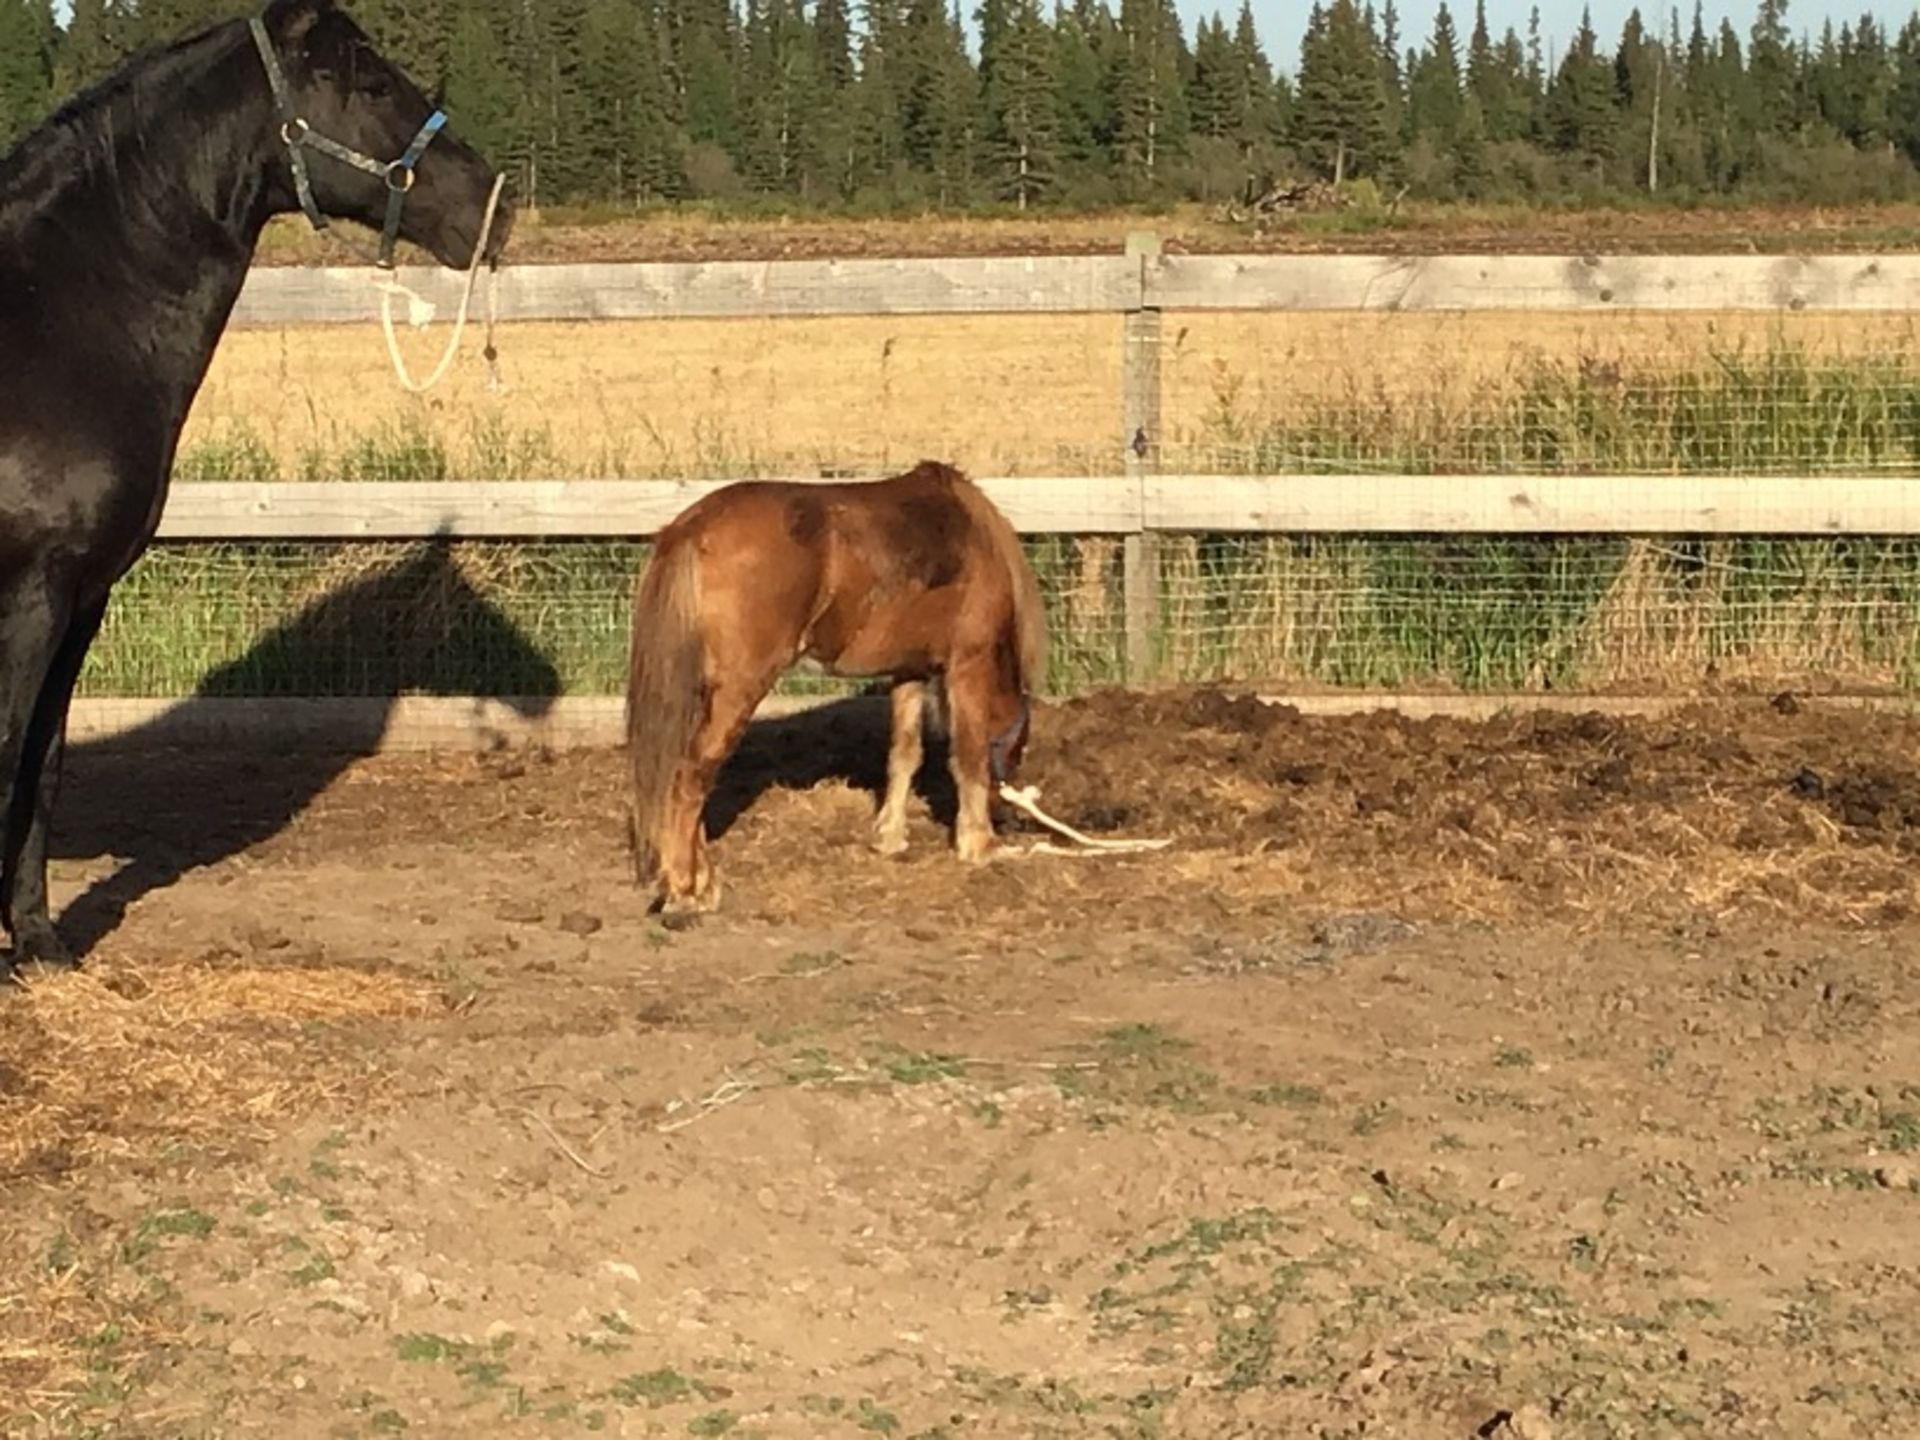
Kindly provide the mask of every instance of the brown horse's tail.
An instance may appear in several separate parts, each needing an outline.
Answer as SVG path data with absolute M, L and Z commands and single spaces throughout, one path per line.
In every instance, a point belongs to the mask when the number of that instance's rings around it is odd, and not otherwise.
M 697 548 L 690 540 L 663 536 L 635 588 L 627 697 L 627 741 L 631 771 L 630 837 L 636 882 L 645 885 L 656 876 L 660 859 L 656 839 L 678 764 L 689 748 L 704 714 L 704 654 L 698 621 L 699 587 Z
M 1012 592 L 1022 691 L 1029 696 L 1042 695 L 1046 686 L 1049 642 L 1046 607 L 1040 586 L 1017 532 L 999 509 L 969 480 L 958 487 L 977 523 L 981 525 L 1008 574 Z

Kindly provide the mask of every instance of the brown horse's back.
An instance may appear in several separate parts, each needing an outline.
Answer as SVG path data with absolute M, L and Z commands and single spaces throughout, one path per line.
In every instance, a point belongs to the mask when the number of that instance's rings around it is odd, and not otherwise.
M 784 664 L 803 654 L 845 675 L 924 675 L 939 669 L 954 646 L 987 643 L 1016 610 L 1015 584 L 979 511 L 998 518 L 960 471 L 928 461 L 905 474 L 880 481 L 817 483 L 750 480 L 703 497 L 661 534 L 661 550 L 690 543 L 696 546 L 711 639 L 753 655 L 784 652 Z

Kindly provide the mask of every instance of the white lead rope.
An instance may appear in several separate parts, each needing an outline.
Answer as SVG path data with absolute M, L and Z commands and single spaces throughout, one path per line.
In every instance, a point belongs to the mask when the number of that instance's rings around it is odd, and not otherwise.
M 1103 838 L 1086 835 L 1043 811 L 1038 804 L 1039 787 L 1031 786 L 1017 789 L 1002 782 L 998 792 L 1001 799 L 1045 826 L 1090 851 L 1110 854 L 1158 851 L 1172 844 L 1171 838 L 1155 839 Z M 1047 845 L 1043 842 L 1034 848 L 1041 853 L 1075 853 Z
M 437 366 L 424 382 L 416 382 L 408 369 L 397 340 L 392 304 L 396 296 L 405 296 L 409 303 L 409 324 L 422 329 L 433 317 L 435 307 L 387 273 L 385 278 L 375 278 L 382 295 L 382 323 L 390 357 L 400 383 L 411 393 L 422 393 L 438 384 L 445 376 L 457 352 L 467 323 L 474 291 L 496 216 L 498 202 L 507 177 L 503 171 L 494 182 L 470 266 L 453 330 L 446 349 Z M 487 337 L 486 354 L 490 391 L 500 389 L 494 340 L 497 312 L 496 284 L 490 272 L 486 325 Z

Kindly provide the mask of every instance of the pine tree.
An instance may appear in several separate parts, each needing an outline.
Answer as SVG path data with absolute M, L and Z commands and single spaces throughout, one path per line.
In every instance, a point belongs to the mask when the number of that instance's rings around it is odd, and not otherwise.
M 1506 100 L 1505 76 L 1501 73 L 1487 20 L 1485 0 L 1475 0 L 1474 24 L 1470 33 L 1465 73 L 1465 93 L 1479 102 L 1486 119 L 1501 111 Z
M 1915 13 L 1904 23 L 1893 48 L 1892 65 L 1893 75 L 1889 106 L 1891 138 L 1912 163 L 1920 166 L 1920 13 Z
M 1581 24 L 1553 82 L 1547 98 L 1546 116 L 1551 142 L 1561 150 L 1601 165 L 1612 158 L 1616 141 L 1615 80 L 1610 66 L 1599 52 L 1589 10 L 1583 9 Z
M 1486 192 L 1491 178 L 1485 117 L 1478 97 L 1469 92 L 1463 96 L 1454 139 L 1454 181 L 1461 195 L 1468 199 L 1478 198 Z
M 822 143 L 820 120 L 824 90 L 815 32 L 794 0 L 749 0 L 746 24 L 743 28 L 744 57 L 740 93 L 744 118 L 740 166 L 751 182 L 761 189 L 809 195 L 826 186 L 832 165 L 830 148 Z
M 1544 114 L 1547 85 L 1541 30 L 1541 18 L 1538 5 L 1534 4 L 1529 11 L 1525 74 L 1537 133 L 1543 133 L 1545 128 Z
M 1256 148 L 1279 142 L 1287 132 L 1291 97 L 1284 78 L 1278 78 L 1259 40 L 1249 0 L 1242 0 L 1233 37 L 1233 53 L 1241 78 L 1235 97 L 1239 108 L 1233 133 L 1241 145 L 1243 158 L 1250 159 Z
M 1786 22 L 1788 0 L 1759 0 L 1759 10 L 1752 27 L 1747 62 L 1748 84 L 1760 126 L 1766 133 L 1785 136 L 1798 130 L 1805 113 L 1802 77 Z
M 1194 135 L 1211 139 L 1223 139 L 1236 135 L 1240 116 L 1240 94 L 1245 79 L 1235 47 L 1222 19 L 1216 13 L 1198 24 L 1193 48 L 1195 77 L 1189 106 Z
M 42 119 L 52 103 L 51 9 L 43 0 L 0 0 L 0 151 L 4 151 Z
M 1620 149 L 1624 175 L 1632 179 L 1628 182 L 1657 192 L 1659 184 L 1659 129 L 1662 119 L 1671 126 L 1672 114 L 1661 115 L 1666 85 L 1667 54 L 1664 45 L 1649 36 L 1637 8 L 1629 13 L 1614 60 L 1615 101 L 1620 121 Z
M 814 47 L 818 56 L 822 80 L 831 95 L 841 95 L 851 88 L 855 75 L 851 21 L 847 0 L 817 0 L 813 17 Z
M 865 0 L 857 79 L 850 100 L 852 119 L 847 140 L 842 185 L 849 195 L 863 187 L 889 182 L 897 168 L 905 164 L 904 90 L 907 71 L 905 28 L 896 0 Z
M 1110 12 L 1097 0 L 1075 0 L 1071 7 L 1056 6 L 1053 34 L 1059 112 L 1058 135 L 1064 170 L 1091 173 L 1104 167 L 1105 147 L 1113 131 L 1112 98 L 1106 86 L 1107 55 L 1114 47 L 1114 25 Z
M 68 24 L 56 51 L 52 87 L 57 98 L 64 99 L 102 78 L 126 58 L 132 38 L 131 18 L 119 0 L 72 0 Z
M 1384 7 L 1377 18 L 1373 8 L 1373 0 L 1367 0 L 1361 14 L 1364 25 L 1369 34 L 1377 34 L 1381 63 L 1381 84 L 1384 103 L 1384 123 L 1390 136 L 1399 137 L 1406 133 L 1407 85 L 1412 63 L 1412 53 L 1409 49 L 1407 63 L 1403 66 L 1400 36 L 1400 20 L 1396 0 L 1384 0 Z
M 728 153 L 737 148 L 739 128 L 735 89 L 735 16 L 728 0 L 683 0 L 669 18 L 669 29 L 674 41 L 674 67 L 680 106 L 689 143 Z
M 524 172 L 531 138 L 524 123 L 526 110 L 513 72 L 506 59 L 502 6 L 472 3 L 458 17 L 450 43 L 444 102 L 454 129 L 481 153 L 496 163 L 522 169 L 518 189 L 524 193 L 528 178 Z
M 1011 199 L 1023 211 L 1042 199 L 1058 182 L 1059 87 L 1055 67 L 1057 52 L 1037 0 L 1011 0 L 1003 29 L 999 32 L 984 90 L 994 188 L 1001 197 Z
M 909 0 L 902 35 L 906 70 L 905 101 L 901 118 L 906 158 L 933 179 L 936 197 L 944 204 L 964 199 L 971 193 L 983 133 L 977 75 L 967 55 L 960 21 L 938 0 Z
M 224 19 L 253 7 L 240 5 L 236 0 L 136 0 L 131 9 L 131 48 L 138 49 L 168 44 L 219 19 Z
M 1862 148 L 1881 149 L 1891 144 L 1894 129 L 1893 114 L 1894 63 L 1884 30 L 1871 14 L 1863 14 L 1852 31 L 1851 45 L 1841 48 L 1842 91 L 1852 102 L 1843 131 L 1854 144 Z
M 1457 41 L 1451 14 L 1444 0 L 1440 0 L 1436 11 L 1433 34 L 1410 75 L 1408 109 L 1408 132 L 1411 138 L 1426 138 L 1445 153 L 1454 149 L 1461 121 L 1462 80 Z
M 1112 81 L 1115 128 L 1113 141 L 1114 161 L 1121 184 L 1129 193 L 1142 196 L 1155 192 L 1171 162 L 1183 152 L 1189 126 L 1183 72 L 1185 65 L 1184 46 L 1177 15 L 1169 0 L 1122 0 L 1119 22 L 1120 45 Z
M 1349 176 L 1380 170 L 1391 161 L 1379 39 L 1370 31 L 1353 0 L 1333 0 L 1329 8 L 1313 7 L 1303 41 L 1295 129 L 1302 153 L 1338 183 Z

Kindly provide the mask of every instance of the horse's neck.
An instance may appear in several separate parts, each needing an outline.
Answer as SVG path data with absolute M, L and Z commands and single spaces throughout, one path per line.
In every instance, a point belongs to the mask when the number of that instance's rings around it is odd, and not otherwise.
M 189 392 L 197 387 L 241 286 L 269 211 L 264 192 L 275 121 L 266 85 L 247 72 L 231 37 L 211 36 L 196 50 L 151 61 L 153 71 L 97 96 L 29 138 L 0 170 L 0 279 L 30 287 L 50 324 L 111 313 L 121 336 L 168 370 Z

